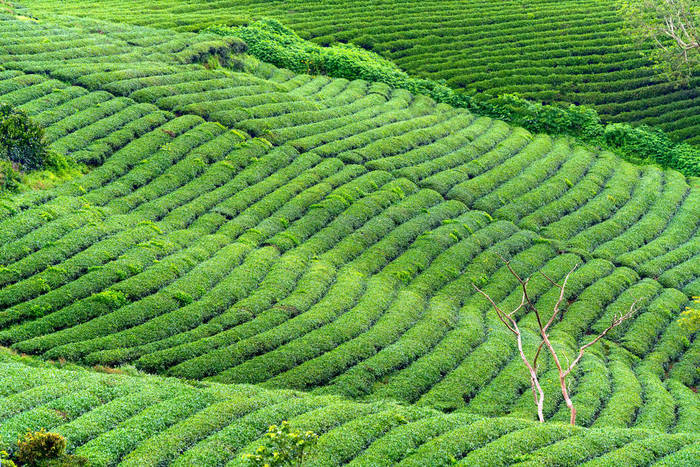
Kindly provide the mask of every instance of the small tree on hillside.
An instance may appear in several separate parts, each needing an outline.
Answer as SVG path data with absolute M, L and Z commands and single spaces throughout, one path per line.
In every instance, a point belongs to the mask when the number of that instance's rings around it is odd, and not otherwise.
M 531 276 L 523 279 L 515 272 L 509 261 L 501 257 L 510 272 L 520 284 L 522 289 L 522 299 L 520 305 L 510 312 L 506 312 L 500 308 L 490 296 L 473 284 L 474 288 L 490 302 L 501 322 L 515 335 L 519 353 L 530 374 L 530 379 L 538 416 L 540 422 L 544 422 L 543 409 L 544 393 L 539 381 L 537 371 L 537 360 L 544 346 L 550 354 L 558 371 L 561 391 L 566 404 L 570 411 L 570 424 L 575 426 L 576 416 L 576 411 L 568 391 L 567 378 L 583 356 L 586 350 L 598 342 L 614 328 L 618 326 L 631 317 L 637 310 L 638 299 L 634 301 L 627 312 L 616 316 L 605 330 L 587 343 L 579 347 L 576 357 L 571 361 L 564 355 L 567 360 L 565 366 L 560 359 L 557 351 L 550 340 L 548 330 L 562 312 L 560 307 L 565 295 L 565 288 L 570 276 L 578 265 L 574 266 L 566 275 L 561 285 L 557 283 L 541 271 L 542 276 L 560 291 L 559 297 L 547 321 L 543 321 L 543 316 L 532 301 L 527 288 Z M 531 363 L 522 347 L 522 332 L 518 326 L 516 314 L 524 307 L 535 314 L 540 334 L 540 341 Z
M 645 42 L 650 40 L 654 46 L 652 53 L 652 58 L 671 80 L 686 84 L 700 65 L 700 2 L 696 0 L 631 0 L 622 2 L 621 11 L 633 36 Z
M 47 161 L 47 145 L 44 139 L 44 132 L 43 128 L 30 119 L 26 113 L 5 103 L 0 103 L 0 158 L 20 165 L 25 169 L 32 170 L 44 167 Z

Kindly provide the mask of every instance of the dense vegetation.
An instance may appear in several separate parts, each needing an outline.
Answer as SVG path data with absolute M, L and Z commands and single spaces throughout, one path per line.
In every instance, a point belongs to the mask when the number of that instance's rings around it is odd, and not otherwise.
M 413 93 L 427 95 L 439 102 L 468 109 L 478 114 L 500 119 L 526 128 L 531 131 L 575 136 L 593 146 L 601 146 L 614 151 L 626 159 L 639 163 L 655 163 L 665 167 L 674 168 L 689 176 L 700 176 L 700 149 L 685 143 L 677 143 L 662 131 L 644 126 L 633 127 L 628 124 L 616 124 L 604 125 L 596 111 L 584 106 L 569 105 L 569 107 L 536 103 L 513 94 L 491 97 L 484 93 L 476 96 L 469 96 L 454 90 L 441 83 L 426 79 L 417 79 L 396 68 L 394 64 L 373 54 L 351 46 L 321 47 L 302 39 L 292 31 L 273 20 L 264 20 L 238 27 L 215 26 L 205 29 L 216 34 L 241 38 L 249 45 L 249 52 L 260 59 L 300 73 L 319 74 L 349 79 L 362 79 L 375 82 L 383 82 L 395 88 L 407 89 Z
M 0 159 L 18 164 L 28 169 L 39 168 L 44 165 L 46 158 L 46 146 L 43 140 L 43 129 L 38 125 L 29 119 L 25 113 L 12 108 L 10 104 L 0 103 Z
M 607 466 L 622 463 L 629 465 L 690 465 L 698 459 L 699 433 L 662 433 L 651 429 L 599 428 L 574 428 L 561 424 L 540 425 L 534 422 L 515 418 L 488 418 L 466 413 L 446 414 L 433 409 L 402 405 L 388 401 L 357 403 L 332 395 L 312 395 L 286 390 L 268 390 L 249 385 L 189 384 L 173 379 L 103 374 L 78 369 L 64 370 L 40 366 L 2 354 L 0 361 L 4 384 L 0 393 L 2 412 L 1 439 L 13 439 L 27 427 L 42 425 L 65 437 L 70 451 L 90 459 L 91 465 L 155 466 L 160 465 L 192 466 L 245 465 L 242 454 L 255 452 L 268 425 L 286 420 L 294 427 L 320 433 L 318 443 L 310 452 L 305 465 L 325 466 L 349 463 L 356 466 L 406 466 L 445 465 L 458 458 L 465 465 L 482 465 L 487 458 L 499 464 L 546 465 L 564 460 L 568 465 Z M 6 441 L 0 447 L 12 447 Z
M 525 99 L 515 94 L 501 94 L 495 97 L 486 93 L 471 95 L 452 89 L 442 80 L 438 81 L 413 77 L 401 70 L 393 63 L 373 53 L 351 45 L 340 44 L 330 47 L 323 47 L 304 40 L 275 20 L 260 20 L 236 27 L 221 25 L 206 27 L 206 31 L 222 35 L 242 38 L 250 47 L 250 53 L 262 60 L 300 73 L 323 74 L 334 77 L 382 82 L 396 88 L 406 89 L 415 94 L 427 95 L 439 102 L 468 109 L 478 114 L 504 120 L 532 131 L 576 136 L 591 146 L 604 147 L 631 161 L 638 163 L 654 163 L 679 170 L 688 176 L 700 176 L 700 148 L 675 141 L 660 129 L 619 123 L 605 125 L 596 111 L 586 106 L 568 105 L 546 105 Z M 219 18 L 218 9 L 209 12 L 209 18 Z
M 126 7 L 124 0 L 79 0 L 61 4 L 61 10 L 69 14 L 83 15 L 183 31 L 198 30 L 219 24 L 234 25 L 247 23 L 250 18 L 272 17 L 279 20 L 303 36 L 321 45 L 346 42 L 370 49 L 390 59 L 414 76 L 445 81 L 452 88 L 497 95 L 516 92 L 537 102 L 561 102 L 592 105 L 606 121 L 642 123 L 663 129 L 678 140 L 700 144 L 700 74 L 685 87 L 679 88 L 666 80 L 640 48 L 623 30 L 623 21 L 617 11 L 619 4 L 614 0 L 540 0 L 532 3 L 519 0 L 440 1 L 390 0 L 377 1 L 319 0 L 208 0 L 204 9 L 201 4 L 180 0 L 129 1 Z M 57 4 L 56 0 L 32 1 L 35 12 L 50 15 Z M 124 8 L 135 14 L 124 15 Z
M 281 69 L 250 57 L 240 39 L 211 33 L 170 32 L 57 14 L 49 21 L 9 15 L 0 17 L 0 98 L 41 124 L 52 149 L 94 168 L 84 177 L 48 190 L 27 192 L 0 201 L 0 344 L 47 359 L 112 368 L 123 364 L 188 381 L 152 376 L 105 375 L 75 368 L 59 369 L 2 354 L 0 436 L 6 448 L 28 429 L 46 428 L 67 437 L 69 452 L 87 457 L 95 465 L 236 465 L 257 446 L 269 425 L 284 420 L 322 435 L 312 453 L 313 465 L 447 464 L 453 458 L 469 466 L 487 458 L 502 463 L 589 465 L 692 465 L 698 463 L 700 339 L 676 320 L 700 289 L 700 187 L 697 179 L 655 166 L 636 166 L 604 151 L 595 152 L 571 138 L 538 134 L 378 82 L 314 76 Z M 571 392 L 579 410 L 579 428 L 564 426 L 569 414 L 559 397 L 548 397 L 544 412 L 555 423 L 537 424 L 528 381 L 511 337 L 470 284 L 476 283 L 506 308 L 520 301 L 519 290 L 499 257 L 507 257 L 522 275 L 541 271 L 558 280 L 578 263 L 569 285 L 564 317 L 552 327 L 551 338 L 565 354 L 608 325 L 613 316 L 640 298 L 641 312 L 592 348 L 571 378 Z M 559 291 L 540 276 L 531 280 L 531 296 L 543 310 L 555 302 Z M 532 312 L 518 314 L 527 349 L 534 350 L 537 325 Z M 542 384 L 557 388 L 551 360 L 542 359 Z
M 0 193 L 16 191 L 22 184 L 23 173 L 31 170 L 46 169 L 59 170 L 67 167 L 68 163 L 62 154 L 49 150 L 45 141 L 43 128 L 28 117 L 26 113 L 13 107 L 9 104 L 0 102 Z

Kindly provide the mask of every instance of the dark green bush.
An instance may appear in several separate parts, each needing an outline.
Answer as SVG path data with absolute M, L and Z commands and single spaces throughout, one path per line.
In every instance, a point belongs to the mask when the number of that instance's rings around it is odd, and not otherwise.
M 21 165 L 25 169 L 30 170 L 45 167 L 47 160 L 47 148 L 43 139 L 44 135 L 43 128 L 30 120 L 26 113 L 14 109 L 8 104 L 0 103 L 0 159 L 8 160 Z
M 672 167 L 687 175 L 700 176 L 700 149 L 685 143 L 677 143 L 662 131 L 645 126 L 633 127 L 627 124 L 610 124 L 605 127 L 603 138 L 607 146 L 618 149 L 631 158 L 637 157 L 650 159 L 665 167 Z

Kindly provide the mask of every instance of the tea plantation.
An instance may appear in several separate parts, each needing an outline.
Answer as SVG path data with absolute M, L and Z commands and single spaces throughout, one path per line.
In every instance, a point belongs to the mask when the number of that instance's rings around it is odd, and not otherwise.
M 515 92 L 536 101 L 584 104 L 594 107 L 606 121 L 641 123 L 661 128 L 677 139 L 700 145 L 700 79 L 696 76 L 687 86 L 679 87 L 666 81 L 642 52 L 646 49 L 623 31 L 623 20 L 618 12 L 619 2 L 612 0 L 542 0 L 526 2 L 521 0 L 424 1 L 408 0 L 355 1 L 343 0 L 208 0 L 204 2 L 181 0 L 157 0 L 146 2 L 131 0 L 75 0 L 67 3 L 54 0 L 33 0 L 37 14 L 49 19 L 58 6 L 64 13 L 185 31 L 193 31 L 219 24 L 244 24 L 251 18 L 268 17 L 278 19 L 305 37 L 324 45 L 340 42 L 348 42 L 377 52 L 393 61 L 412 75 L 445 81 L 453 88 L 496 95 Z
M 450 465 L 697 465 L 700 461 L 700 338 L 676 319 L 700 292 L 700 180 L 652 165 L 638 166 L 570 138 L 538 134 L 381 83 L 293 73 L 248 56 L 242 40 L 206 32 L 171 31 L 67 15 L 44 16 L 42 1 L 0 14 L 0 101 L 25 112 L 44 127 L 51 148 L 90 168 L 86 175 L 53 188 L 0 197 L 0 345 L 10 348 L 0 353 L 0 448 L 13 449 L 17 436 L 42 427 L 65 436 L 69 451 L 87 457 L 92 465 L 241 465 L 242 454 L 255 451 L 268 426 L 283 421 L 321 435 L 307 465 Z M 638 299 L 641 311 L 589 350 L 569 380 L 579 425 L 571 428 L 552 359 L 540 360 L 547 424 L 538 424 L 529 381 L 513 338 L 472 284 L 478 285 L 507 310 L 521 303 L 519 285 L 500 257 L 525 277 L 541 272 L 559 281 L 577 264 L 566 291 L 565 312 L 550 329 L 550 340 L 569 357 Z M 174 27 L 157 21 L 181 7 L 183 30 L 216 9 L 195 13 L 171 0 L 162 15 L 135 9 L 117 18 L 116 1 L 91 10 L 64 2 L 61 11 Z M 552 309 L 560 291 L 538 274 L 529 283 L 529 293 L 540 309 Z M 535 352 L 539 330 L 534 313 L 522 310 L 517 317 L 527 352 Z
M 3 417 L 0 434 L 10 436 L 27 426 L 43 425 L 66 437 L 71 450 L 90 459 L 93 465 L 165 465 L 188 466 L 245 465 L 238 453 L 254 451 L 260 443 L 258 439 L 268 424 L 288 420 L 298 427 L 323 433 L 306 465 L 323 466 L 345 464 L 360 466 L 403 465 L 445 465 L 459 458 L 462 465 L 561 465 L 562 461 L 571 465 L 603 466 L 623 462 L 630 465 L 688 465 L 697 459 L 700 435 L 689 433 L 663 433 L 649 428 L 584 428 L 558 424 L 541 424 L 513 417 L 488 418 L 469 413 L 444 413 L 430 408 L 401 405 L 391 401 L 355 402 L 332 395 L 314 395 L 286 390 L 270 390 L 248 385 L 194 384 L 156 377 L 133 377 L 28 365 L 2 354 L 0 364 L 5 384 L 0 394 Z

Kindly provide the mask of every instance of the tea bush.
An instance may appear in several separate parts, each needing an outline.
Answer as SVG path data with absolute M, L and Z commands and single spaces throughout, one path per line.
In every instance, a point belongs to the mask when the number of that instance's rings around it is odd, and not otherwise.
M 700 176 L 700 149 L 691 145 L 674 141 L 661 130 L 643 126 L 635 128 L 628 124 L 603 124 L 595 109 L 578 105 L 547 105 L 527 100 L 514 93 L 506 93 L 495 96 L 484 94 L 466 94 L 448 87 L 445 82 L 411 77 L 392 63 L 369 51 L 347 44 L 323 47 L 303 39 L 275 19 L 263 19 L 238 27 L 214 26 L 207 28 L 208 32 L 239 37 L 248 44 L 250 53 L 260 59 L 299 73 L 319 74 L 348 79 L 360 79 L 383 82 L 393 87 L 406 89 L 415 94 L 427 95 L 439 102 L 466 108 L 476 113 L 504 120 L 532 131 L 576 136 L 591 144 L 602 145 L 633 161 L 652 163 L 674 168 L 688 175 Z

